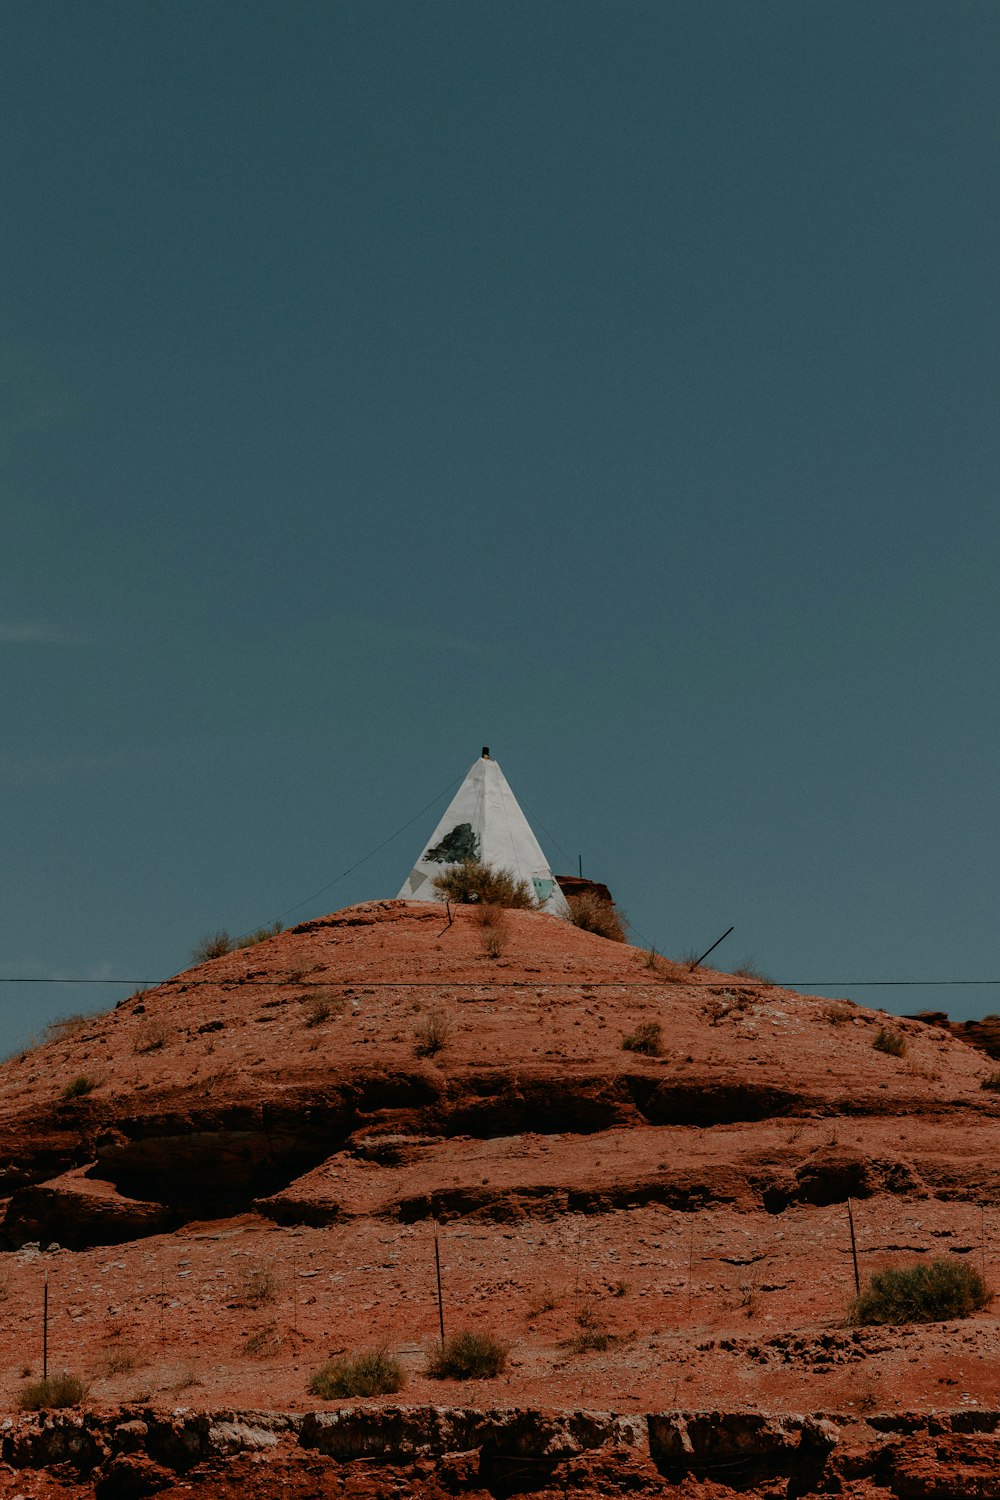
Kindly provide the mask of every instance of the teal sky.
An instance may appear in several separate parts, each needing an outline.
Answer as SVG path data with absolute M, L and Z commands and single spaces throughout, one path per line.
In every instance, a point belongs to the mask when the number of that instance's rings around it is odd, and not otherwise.
M 8 0 L 0 16 L 5 85 L 0 98 L 0 678 L 2 682 L 0 975 L 155 978 L 178 970 L 204 932 L 304 917 L 399 888 L 444 802 L 344 881 L 306 901 L 447 788 L 490 743 L 554 863 L 608 880 L 642 940 L 668 953 L 705 947 L 733 922 L 720 963 L 754 962 L 779 981 L 999 978 L 997 774 L 1000 6 L 963 0 L 736 0 L 279 2 L 275 0 Z M 55 1015 L 112 1004 L 131 987 L 0 986 L 0 1049 L 21 1044 Z M 938 1005 L 961 1017 L 1000 1009 L 998 988 L 863 990 L 838 990 L 900 1012 Z

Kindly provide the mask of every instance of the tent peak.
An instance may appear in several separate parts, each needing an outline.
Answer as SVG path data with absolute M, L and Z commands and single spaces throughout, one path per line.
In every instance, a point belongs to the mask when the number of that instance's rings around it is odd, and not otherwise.
M 481 756 L 473 764 L 417 860 L 398 895 L 403 899 L 442 900 L 433 883 L 448 867 L 473 859 L 507 872 L 533 890 L 540 909 L 565 916 L 569 909 L 564 895 L 539 844 L 500 767 L 484 745 Z

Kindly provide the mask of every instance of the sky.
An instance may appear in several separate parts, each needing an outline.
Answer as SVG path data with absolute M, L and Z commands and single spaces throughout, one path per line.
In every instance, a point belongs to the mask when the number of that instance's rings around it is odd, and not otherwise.
M 5 85 L 0 95 L 0 978 L 121 980 L 97 985 L 0 984 L 0 1052 L 22 1046 L 56 1016 L 110 1007 L 135 986 L 181 970 L 205 933 L 294 921 L 398 890 L 458 780 L 489 743 L 556 867 L 607 881 L 644 947 L 696 953 L 733 925 L 715 960 L 902 1013 L 938 1007 L 964 1018 L 1000 1010 L 1000 985 L 862 988 L 860 980 L 1000 980 L 997 835 L 998 633 L 1000 7 L 985 0 L 391 0 L 9 0 L 0 13 Z

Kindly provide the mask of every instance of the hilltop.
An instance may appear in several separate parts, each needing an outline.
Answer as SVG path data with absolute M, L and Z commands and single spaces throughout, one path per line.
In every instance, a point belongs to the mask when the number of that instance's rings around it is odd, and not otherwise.
M 918 1328 L 855 1330 L 844 1326 L 853 1283 L 846 1201 L 853 1198 L 862 1273 L 894 1258 L 946 1251 L 991 1269 L 1000 1189 L 1000 1107 L 982 1085 L 992 1061 L 943 1028 L 683 965 L 580 931 L 557 916 L 512 910 L 491 930 L 476 909 L 382 900 L 336 912 L 194 968 L 100 1016 L 62 1025 L 45 1043 L 0 1066 L 0 1212 L 4 1404 L 12 1410 L 24 1368 L 38 1369 L 41 1270 L 50 1271 L 52 1363 L 85 1373 L 97 1404 L 315 1410 L 307 1378 L 331 1353 L 385 1343 L 399 1352 L 408 1376 L 405 1402 L 628 1411 L 695 1409 L 846 1412 L 988 1406 L 1000 1400 L 995 1316 Z M 512 1343 L 505 1375 L 463 1386 L 428 1379 L 425 1354 L 438 1332 L 432 1214 L 439 1222 L 446 1325 L 491 1328 Z M 659 1054 L 624 1048 L 658 1026 Z M 875 1049 L 880 1031 L 902 1039 L 901 1056 Z

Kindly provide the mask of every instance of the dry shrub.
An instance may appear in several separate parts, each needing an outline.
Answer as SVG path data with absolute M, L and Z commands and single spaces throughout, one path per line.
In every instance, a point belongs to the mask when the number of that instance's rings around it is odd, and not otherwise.
M 616 942 L 626 942 L 626 935 L 624 922 L 614 902 L 602 899 L 593 892 L 584 892 L 567 897 L 569 912 L 568 920 L 577 927 Z
M 846 1023 L 852 1019 L 855 1013 L 855 1008 L 847 1001 L 836 1001 L 826 1005 L 822 1012 L 823 1018 L 831 1025 L 838 1026 Z
M 756 968 L 752 956 L 748 956 L 733 972 L 733 976 L 768 985 L 774 982 L 766 975 Z
M 435 1055 L 443 1049 L 447 1043 L 451 1032 L 451 1024 L 446 1014 L 438 1009 L 432 1009 L 426 1018 L 414 1028 L 414 1050 L 416 1055 L 428 1057 Z
M 65 1371 L 44 1379 L 29 1382 L 22 1386 L 18 1398 L 18 1407 L 24 1411 L 34 1411 L 53 1408 L 64 1408 L 78 1405 L 86 1398 L 88 1386 L 80 1377 Z
M 246 1338 L 242 1351 L 247 1358 L 264 1359 L 274 1358 L 281 1352 L 285 1341 L 282 1333 L 275 1324 L 268 1324 L 256 1330 Z
M 505 951 L 510 934 L 510 922 L 506 908 L 494 902 L 484 902 L 478 907 L 476 915 L 480 931 L 480 940 L 483 951 L 486 956 L 493 959 L 499 958 Z
M 134 1047 L 136 1053 L 144 1054 L 152 1052 L 165 1046 L 173 1034 L 173 1029 L 160 1021 L 151 1018 L 141 1023 L 138 1030 Z
M 623 1036 L 621 1045 L 623 1049 L 649 1056 L 660 1056 L 662 1051 L 662 1031 L 658 1022 L 642 1022 L 637 1025 L 634 1031 Z
M 82 1014 L 75 1014 L 67 1017 L 54 1020 L 46 1027 L 43 1037 L 43 1041 L 67 1041 L 85 1029 L 90 1019 Z
M 579 1331 L 567 1341 L 566 1346 L 572 1353 L 603 1352 L 609 1348 L 615 1340 L 615 1336 L 609 1331 L 600 1317 L 593 1309 L 585 1307 L 579 1311 L 576 1319 Z
M 504 1372 L 509 1352 L 509 1343 L 490 1333 L 465 1330 L 446 1338 L 441 1346 L 430 1357 L 426 1373 L 432 1378 L 464 1380 L 482 1378 L 494 1378 Z
M 310 1378 L 308 1389 L 310 1394 L 325 1400 L 354 1397 L 366 1397 L 397 1393 L 406 1382 L 403 1368 L 397 1357 L 383 1347 L 353 1355 L 330 1360 Z
M 300 997 L 304 1004 L 305 1012 L 303 1024 L 308 1028 L 313 1028 L 342 1013 L 344 1006 L 344 1000 L 329 990 L 321 988 L 312 993 Z
M 110 1351 L 101 1358 L 101 1371 L 104 1376 L 109 1377 L 134 1373 L 139 1361 L 129 1350 L 118 1348 Z
M 528 1303 L 526 1307 L 526 1314 L 529 1320 L 534 1319 L 543 1314 L 553 1311 L 559 1306 L 561 1296 L 552 1288 L 546 1288 L 537 1293 Z
M 235 947 L 242 949 L 253 946 L 281 933 L 283 929 L 283 925 L 279 920 L 267 925 L 263 926 L 236 940 Z
M 191 1361 L 178 1367 L 175 1372 L 173 1380 L 164 1388 L 175 1396 L 183 1391 L 195 1387 L 200 1387 L 203 1383 L 200 1379 L 196 1367 Z
M 234 1289 L 234 1300 L 237 1306 L 248 1308 L 258 1308 L 274 1300 L 278 1286 L 277 1278 L 272 1267 L 260 1262 L 252 1262 L 239 1268 Z
M 467 860 L 444 869 L 433 881 L 433 886 L 439 897 L 460 904 L 485 903 L 516 909 L 536 910 L 538 905 L 533 889 L 528 881 L 520 879 L 507 870 L 499 869 L 478 860 Z
M 198 942 L 192 952 L 192 961 L 197 965 L 220 957 L 232 952 L 236 945 L 234 941 L 226 930 L 222 929 L 207 935 Z
M 872 1044 L 874 1050 L 896 1057 L 901 1057 L 905 1054 L 907 1047 L 906 1039 L 897 1032 L 882 1027 L 877 1034 Z
M 981 1081 L 980 1087 L 984 1090 L 1000 1091 L 1000 1072 L 993 1072 Z

